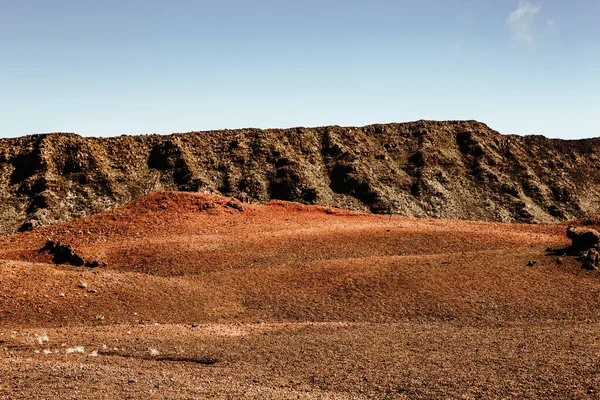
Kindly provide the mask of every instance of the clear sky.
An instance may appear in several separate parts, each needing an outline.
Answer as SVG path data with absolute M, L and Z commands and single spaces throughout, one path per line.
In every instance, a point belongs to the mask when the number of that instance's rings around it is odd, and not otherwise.
M 430 119 L 476 119 L 503 133 L 542 134 L 552 137 L 573 138 L 600 136 L 600 0 L 424 0 L 354 1 L 196 0 L 0 0 L 0 136 L 11 137 L 34 133 L 63 131 L 95 136 L 147 133 L 165 133 L 227 128 L 356 125 Z

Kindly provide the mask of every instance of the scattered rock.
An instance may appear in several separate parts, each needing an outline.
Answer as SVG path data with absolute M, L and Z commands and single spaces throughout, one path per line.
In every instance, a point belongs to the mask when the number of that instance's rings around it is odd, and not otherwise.
M 534 260 L 530 260 L 529 262 L 528 260 L 527 266 L 535 266 L 537 263 L 538 262 Z
M 584 258 L 584 262 L 582 266 L 582 268 L 590 270 L 597 270 L 600 265 L 600 254 L 596 248 L 591 248 L 585 252 Z
M 39 251 L 40 253 L 47 252 L 53 255 L 52 261 L 56 264 L 69 264 L 75 266 L 82 266 L 84 265 L 89 268 L 95 268 L 101 265 L 98 261 L 86 261 L 79 255 L 78 255 L 70 245 L 48 240 L 45 245 Z
M 85 267 L 90 268 L 96 268 L 100 266 L 100 263 L 97 261 L 88 261 L 85 263 Z
M 600 233 L 592 228 L 577 227 L 573 226 L 568 226 L 566 236 L 572 240 L 572 250 L 576 251 L 581 250 L 586 250 L 592 248 L 600 243 Z
M 18 232 L 26 232 L 31 231 L 36 228 L 35 227 L 33 223 L 34 222 L 25 222 L 18 228 Z
M 562 264 L 564 259 L 563 257 L 559 257 L 556 259 L 556 263 L 558 264 Z
M 160 352 L 155 348 L 149 348 L 148 350 L 151 357 L 155 357 L 160 355 Z
M 85 348 L 82 346 L 74 346 L 76 347 L 67 348 L 65 352 L 67 353 L 65 354 L 78 353 L 85 353 Z
M 69 264 L 75 266 L 80 266 L 84 264 L 84 260 L 81 256 L 77 255 L 70 245 L 66 245 L 52 240 L 49 240 L 41 250 L 40 248 L 40 252 L 48 252 L 53 255 L 52 261 L 56 264 Z
M 572 246 L 564 250 L 567 255 L 575 256 L 578 260 L 582 262 L 582 268 L 590 270 L 597 270 L 600 266 L 600 232 L 589 227 L 575 226 L 569 226 L 566 231 L 567 237 L 572 239 Z M 557 263 L 561 264 L 563 260 L 561 256 L 557 261 Z
M 243 205 L 240 201 L 234 200 L 233 199 L 229 201 L 226 204 L 227 207 L 235 209 L 241 212 L 243 212 L 245 209 Z

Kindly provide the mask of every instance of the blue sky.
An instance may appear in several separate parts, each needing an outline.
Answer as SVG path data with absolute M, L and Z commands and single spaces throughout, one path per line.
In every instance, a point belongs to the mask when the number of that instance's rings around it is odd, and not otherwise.
M 52 0 L 0 0 L 0 137 L 11 137 L 34 133 L 63 131 L 95 136 L 148 133 L 165 133 L 227 128 L 356 125 L 429 119 L 476 119 L 501 132 L 572 138 L 600 136 L 600 0 L 559 0 L 531 1 L 506 0 L 336 1 L 264 1 Z

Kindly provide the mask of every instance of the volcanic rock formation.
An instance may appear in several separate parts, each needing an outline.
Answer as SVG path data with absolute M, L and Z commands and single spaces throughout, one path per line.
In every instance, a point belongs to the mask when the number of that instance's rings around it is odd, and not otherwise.
M 573 226 L 569 226 L 567 229 L 567 237 L 572 240 L 572 244 L 571 248 L 575 251 L 580 251 L 589 249 L 596 246 L 600 243 L 600 233 L 594 229 L 590 228 Z
M 166 190 L 210 192 L 236 198 L 244 202 L 265 202 L 276 199 L 315 203 L 377 213 L 391 213 L 411 216 L 513 222 L 551 222 L 587 216 L 600 211 L 600 174 L 599 139 L 569 141 L 533 136 L 502 135 L 477 121 L 419 121 L 411 123 L 346 127 L 230 130 L 161 135 L 87 138 L 65 132 L 0 140 L 0 234 L 9 234 L 100 212 L 151 192 Z
M 76 253 L 72 246 L 51 240 L 48 240 L 44 246 L 39 251 L 40 253 L 49 252 L 53 257 L 52 261 L 56 264 L 68 264 L 74 266 L 84 266 L 90 268 L 95 268 L 101 265 L 98 261 L 90 261 L 92 260 L 85 261 L 83 257 Z
M 572 240 L 572 245 L 567 250 L 571 253 L 575 254 L 582 263 L 583 269 L 596 270 L 600 265 L 600 232 L 594 229 L 588 227 L 570 226 L 567 229 L 567 237 Z

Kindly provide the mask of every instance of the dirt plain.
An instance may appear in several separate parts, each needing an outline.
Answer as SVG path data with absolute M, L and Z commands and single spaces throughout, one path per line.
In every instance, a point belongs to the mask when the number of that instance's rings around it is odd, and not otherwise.
M 516 224 L 423 219 L 353 212 L 329 207 L 277 201 L 258 206 L 215 195 L 180 192 L 158 192 L 95 215 L 0 238 L 0 397 L 33 399 L 168 398 L 428 399 L 433 398 L 600 398 L 600 272 L 584 270 L 574 257 L 559 257 L 546 250 L 567 247 L 566 224 Z M 40 252 L 48 240 L 69 244 L 82 258 L 101 262 L 97 269 L 55 264 L 49 252 Z M 585 224 L 597 225 L 594 217 Z

